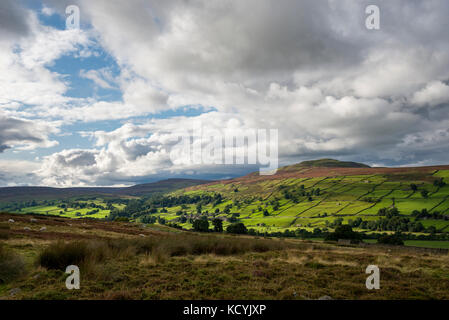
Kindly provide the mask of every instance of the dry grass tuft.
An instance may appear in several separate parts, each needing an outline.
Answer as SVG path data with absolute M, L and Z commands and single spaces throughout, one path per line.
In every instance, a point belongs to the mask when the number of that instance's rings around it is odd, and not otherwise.
M 0 284 L 5 284 L 10 282 L 16 279 L 22 275 L 26 273 L 25 265 L 24 261 L 21 256 L 7 249 L 0 245 Z

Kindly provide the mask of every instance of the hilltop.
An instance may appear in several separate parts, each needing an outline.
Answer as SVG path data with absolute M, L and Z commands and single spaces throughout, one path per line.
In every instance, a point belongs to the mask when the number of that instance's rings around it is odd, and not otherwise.
M 309 167 L 315 167 L 338 168 L 367 168 L 371 167 L 367 165 L 366 164 L 348 161 L 342 161 L 333 159 L 329 159 L 325 158 L 327 159 L 322 159 L 305 161 L 301 162 L 301 163 L 290 166 L 283 167 L 282 169 L 285 170 L 300 168 Z

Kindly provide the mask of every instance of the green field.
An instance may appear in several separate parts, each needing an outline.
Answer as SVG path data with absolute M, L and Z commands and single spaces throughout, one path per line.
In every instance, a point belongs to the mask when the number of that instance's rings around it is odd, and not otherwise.
M 234 222 L 241 222 L 248 228 L 260 232 L 282 232 L 300 228 L 312 231 L 316 228 L 326 231 L 334 228 L 336 224 L 354 224 L 354 228 L 360 231 L 376 232 L 395 231 L 429 234 L 430 233 L 449 233 L 449 184 L 449 170 L 439 170 L 431 172 L 416 172 L 412 170 L 399 174 L 382 174 L 348 175 L 316 177 L 295 177 L 246 180 L 232 180 L 173 191 L 161 196 L 168 204 L 155 202 L 154 197 L 148 196 L 137 197 L 133 200 L 92 198 L 85 200 L 74 198 L 67 201 L 62 200 L 37 202 L 29 206 L 23 203 L 15 204 L 12 209 L 3 210 L 15 213 L 30 213 L 77 218 L 86 217 L 99 219 L 108 218 L 113 210 L 113 217 L 124 217 L 137 222 L 150 215 L 161 224 L 171 224 L 191 230 L 193 221 L 201 216 L 211 221 L 215 218 L 222 219 L 224 228 Z M 379 216 L 379 210 L 384 209 L 398 209 L 396 220 L 401 219 L 406 222 L 397 222 L 398 227 L 382 227 L 374 225 L 386 217 Z M 424 211 L 429 216 L 417 218 L 415 211 Z M 179 203 L 171 200 L 188 197 Z M 219 201 L 209 199 L 220 196 Z M 97 207 L 97 212 L 92 213 L 92 209 Z M 65 208 L 60 207 L 65 204 Z
M 317 178 L 273 180 L 251 183 L 240 182 L 199 187 L 189 191 L 189 196 L 219 193 L 224 195 L 225 199 L 220 205 L 208 204 L 202 206 L 202 212 L 209 214 L 219 210 L 220 215 L 225 206 L 236 202 L 244 202 L 244 205 L 232 206 L 230 214 L 239 212 L 241 221 L 249 228 L 253 228 L 257 230 L 283 230 L 298 227 L 312 228 L 325 226 L 327 221 L 331 222 L 340 216 L 345 222 L 351 219 L 360 218 L 364 221 L 370 221 L 379 219 L 378 213 L 381 208 L 397 208 L 402 216 L 407 217 L 412 221 L 416 221 L 412 214 L 414 210 L 420 211 L 424 209 L 430 212 L 439 212 L 447 216 L 447 220 L 426 219 L 419 222 L 426 228 L 432 226 L 442 231 L 449 231 L 449 185 L 439 187 L 433 186 L 431 178 L 423 176 L 423 180 L 416 180 L 416 175 L 411 175 L 409 181 L 404 181 L 404 177 L 397 178 L 393 175 L 356 175 L 328 178 Z M 310 193 L 319 188 L 320 194 L 309 197 L 301 196 L 295 201 L 286 198 L 282 190 L 297 191 L 302 184 L 306 193 Z M 449 170 L 442 170 L 433 175 L 445 179 L 449 178 Z M 197 214 L 195 206 L 191 206 L 185 214 L 193 215 Z M 174 219 L 170 213 L 157 215 L 169 219 Z M 171 193 L 172 197 L 181 195 L 184 191 L 178 191 Z M 427 196 L 421 195 L 423 190 L 429 191 Z M 412 189 L 412 184 L 417 184 L 417 190 Z M 277 207 L 272 206 L 273 200 L 277 201 Z M 264 209 L 268 211 L 268 215 L 263 214 Z
M 8 210 L 9 212 L 14 213 L 49 215 L 54 215 L 71 218 L 86 218 L 86 217 L 98 219 L 103 219 L 109 216 L 111 210 L 101 208 L 95 208 L 94 206 L 106 207 L 107 203 L 101 198 L 95 198 L 90 200 L 86 200 L 72 199 L 72 201 L 51 201 L 55 203 L 48 205 L 35 205 L 16 208 Z M 70 203 L 76 203 L 85 204 L 87 207 L 70 206 Z M 123 204 L 114 204 L 113 207 L 118 209 L 122 209 L 126 206 Z M 66 204 L 65 208 L 60 207 L 62 204 Z M 99 210 L 96 212 L 92 212 L 96 209 Z

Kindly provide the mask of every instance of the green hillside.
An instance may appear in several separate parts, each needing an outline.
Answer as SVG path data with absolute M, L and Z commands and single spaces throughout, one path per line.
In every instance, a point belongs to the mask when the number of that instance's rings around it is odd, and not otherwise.
M 371 168 L 363 164 L 326 159 L 309 161 L 279 169 L 278 174 L 271 176 L 260 176 L 253 174 L 240 178 L 213 182 L 156 194 L 145 193 L 127 197 L 119 196 L 80 198 L 53 201 L 36 199 L 33 204 L 27 203 L 15 203 L 4 210 L 9 212 L 59 215 L 75 218 L 84 217 L 114 219 L 120 218 L 141 222 L 166 224 L 180 228 L 191 229 L 195 220 L 202 218 L 208 221 L 211 229 L 214 218 L 221 220 L 224 228 L 235 222 L 241 222 L 254 233 L 296 232 L 301 229 L 311 232 L 317 229 L 324 232 L 331 231 L 340 224 L 350 224 L 354 229 L 368 233 L 377 232 L 393 232 L 398 231 L 417 234 L 444 234 L 449 232 L 449 166 L 410 168 Z
M 229 180 L 177 191 L 170 194 L 174 199 L 184 196 L 194 199 L 193 203 L 171 206 L 169 202 L 164 211 L 156 214 L 169 222 L 177 223 L 186 228 L 192 227 L 188 221 L 205 215 L 210 219 L 217 217 L 223 219 L 225 226 L 236 220 L 244 223 L 248 229 L 271 232 L 305 228 L 309 230 L 316 228 L 332 228 L 336 225 L 349 223 L 356 228 L 371 231 L 398 231 L 423 233 L 438 232 L 449 232 L 449 170 L 424 170 L 420 168 L 412 168 L 406 171 L 387 173 L 376 173 L 373 167 L 374 173 L 351 175 L 324 176 L 299 178 L 294 177 L 274 176 L 268 179 L 255 180 L 248 178 Z M 384 224 L 388 223 L 387 227 L 376 226 L 376 220 L 385 219 Z M 308 162 L 319 167 L 321 162 Z M 331 166 L 335 168 L 338 163 L 334 161 Z M 347 168 L 348 164 L 343 162 L 342 168 Z M 183 216 L 188 218 L 185 223 Z

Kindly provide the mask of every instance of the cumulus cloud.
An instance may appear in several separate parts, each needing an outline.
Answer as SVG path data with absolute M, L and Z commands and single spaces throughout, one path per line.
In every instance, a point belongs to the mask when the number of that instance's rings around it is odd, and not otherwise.
M 35 13 L 22 9 L 24 15 L 23 19 L 27 20 L 29 31 L 25 37 L 11 39 L 0 35 L 0 108 L 3 104 L 18 103 L 22 106 L 27 106 L 30 114 L 37 115 L 41 109 L 45 112 L 48 108 L 66 106 L 77 100 L 65 95 L 70 86 L 61 75 L 48 69 L 57 59 L 65 55 L 85 49 L 92 45 L 89 34 L 80 30 L 59 30 L 41 25 Z
M 40 168 L 40 164 L 37 162 L 30 161 L 24 160 L 12 161 L 4 160 L 0 160 L 0 185 L 3 186 L 28 185 L 37 185 L 41 184 L 41 180 L 32 172 Z
M 21 119 L 5 117 L 0 114 L 0 153 L 7 149 L 14 147 L 17 147 L 23 150 L 35 149 L 37 147 L 49 147 L 57 145 L 58 142 L 49 138 L 49 135 L 58 131 L 56 127 L 43 123 L 40 121 L 32 121 Z
M 446 103 L 449 103 L 449 85 L 446 84 L 440 81 L 434 81 L 426 85 L 426 87 L 419 91 L 415 92 L 412 98 L 412 102 L 418 105 L 423 105 L 434 106 Z
M 177 176 L 199 178 L 206 176 L 210 178 L 223 178 L 238 174 L 245 174 L 249 167 L 257 171 L 260 166 L 252 164 L 248 167 L 248 159 L 243 159 L 246 165 L 225 164 L 223 160 L 224 154 L 235 148 L 223 143 L 222 155 L 220 165 L 216 166 L 209 162 L 204 161 L 208 155 L 204 151 L 207 146 L 214 147 L 214 141 L 209 138 L 215 135 L 226 136 L 226 132 L 231 132 L 237 137 L 244 137 L 245 131 L 238 131 L 243 127 L 240 119 L 234 118 L 229 114 L 225 115 L 214 112 L 209 112 L 196 117 L 178 117 L 166 119 L 154 119 L 141 124 L 127 123 L 113 131 L 104 131 L 82 132 L 83 136 L 93 138 L 95 145 L 95 149 L 81 149 L 65 150 L 51 155 L 44 158 L 42 169 L 36 172 L 47 184 L 62 186 L 85 185 L 101 185 L 118 183 L 131 184 L 136 181 L 161 179 L 168 176 Z M 184 153 L 182 138 L 187 136 L 192 138 L 191 145 L 191 155 Z M 196 130 L 201 127 L 200 136 Z M 200 159 L 200 163 L 193 160 Z

